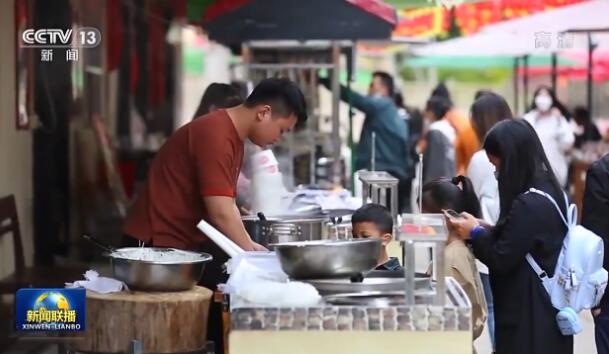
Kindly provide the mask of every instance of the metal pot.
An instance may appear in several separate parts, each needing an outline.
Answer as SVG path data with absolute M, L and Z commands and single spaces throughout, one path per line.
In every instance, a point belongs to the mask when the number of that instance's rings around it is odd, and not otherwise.
M 113 252 L 106 255 L 110 258 L 114 278 L 123 281 L 132 290 L 157 291 L 181 291 L 188 290 L 194 287 L 201 277 L 206 265 L 212 258 L 209 254 L 192 252 L 165 248 L 148 248 L 159 252 L 174 251 L 178 251 L 183 254 L 190 256 L 178 261 L 150 261 L 125 258 L 124 253 L 138 248 L 120 248 Z
M 254 241 L 266 247 L 270 244 L 277 243 L 316 240 L 324 239 L 327 232 L 325 224 L 328 220 L 326 216 L 302 217 L 292 215 L 276 216 L 267 217 L 266 220 L 261 220 L 256 216 L 248 215 L 241 218 L 247 231 Z
M 83 235 L 83 238 L 105 250 L 104 256 L 109 257 L 113 273 L 113 277 L 123 282 L 132 290 L 157 291 L 179 291 L 188 290 L 194 287 L 202 276 L 206 264 L 212 260 L 212 256 L 206 253 L 199 253 L 171 248 L 137 247 L 114 248 L 89 235 Z
M 269 245 L 275 250 L 283 270 L 291 279 L 323 279 L 349 277 L 370 271 L 376 267 L 382 244 L 381 239 L 367 239 L 363 240 L 343 241 L 326 241 L 292 242 Z

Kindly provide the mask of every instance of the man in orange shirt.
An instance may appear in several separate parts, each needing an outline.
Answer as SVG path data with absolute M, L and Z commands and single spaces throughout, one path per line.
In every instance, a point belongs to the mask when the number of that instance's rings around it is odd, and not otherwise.
M 444 83 L 439 83 L 432 92 L 432 96 L 438 96 L 446 98 L 451 103 L 451 108 L 446 115 L 446 118 L 456 131 L 455 149 L 456 165 L 456 171 L 457 175 L 465 175 L 471 159 L 474 154 L 479 150 L 480 142 L 474 129 L 468 117 L 462 114 L 453 107 L 452 106 L 452 101 L 448 90 Z
M 227 257 L 196 228 L 201 218 L 213 225 L 243 249 L 247 251 L 266 250 L 262 246 L 252 241 L 244 227 L 235 203 L 237 179 L 240 171 L 244 150 L 244 139 L 250 139 L 255 145 L 264 146 L 277 142 L 284 133 L 292 129 L 298 121 L 304 122 L 306 118 L 306 103 L 302 93 L 296 84 L 286 79 L 267 79 L 260 82 L 242 105 L 214 111 L 200 119 L 194 120 L 177 130 L 160 149 L 152 162 L 146 184 L 131 209 L 123 228 L 125 244 L 136 244 L 140 242 L 157 247 L 170 247 L 208 252 L 214 256 L 214 261 L 208 265 L 202 278 L 202 284 L 213 289 L 222 278 L 221 266 Z

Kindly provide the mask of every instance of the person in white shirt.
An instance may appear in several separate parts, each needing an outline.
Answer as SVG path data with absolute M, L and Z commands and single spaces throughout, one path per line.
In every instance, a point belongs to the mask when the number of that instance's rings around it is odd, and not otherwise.
M 446 115 L 451 108 L 450 101 L 443 97 L 433 96 L 426 102 L 425 115 L 426 124 L 428 124 L 424 138 L 419 145 L 419 151 L 423 151 L 423 179 L 424 183 L 442 177 L 452 178 L 456 174 L 455 153 L 455 149 L 456 131 L 446 118 Z
M 479 201 L 483 220 L 490 225 L 495 225 L 499 217 L 500 208 L 498 182 L 495 176 L 495 169 L 484 150 L 480 150 L 474 154 L 469 164 L 467 172 Z M 484 141 L 487 132 L 500 120 L 513 118 L 512 111 L 503 97 L 488 90 L 476 95 L 476 99 L 470 110 L 470 119 L 473 127 L 480 141 Z M 490 286 L 488 267 L 478 260 L 476 262 L 484 289 L 488 310 L 488 328 L 493 348 L 495 347 L 494 332 L 494 322 L 493 301 Z
M 563 188 L 567 186 L 569 163 L 569 153 L 574 144 L 575 138 L 574 132 L 572 127 L 565 118 L 569 113 L 557 99 L 554 93 L 549 87 L 541 86 L 535 91 L 533 103 L 530 110 L 523 118 L 533 126 L 538 135 L 553 171 L 557 178 L 560 184 Z

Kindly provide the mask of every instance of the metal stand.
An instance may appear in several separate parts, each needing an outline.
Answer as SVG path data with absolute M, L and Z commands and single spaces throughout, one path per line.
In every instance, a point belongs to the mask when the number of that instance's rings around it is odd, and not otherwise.
M 289 40 L 281 41 L 274 40 L 270 41 L 250 41 L 242 44 L 242 54 L 245 79 L 256 83 L 265 78 L 274 77 L 284 77 L 296 82 L 303 92 L 307 102 L 309 118 L 305 127 L 299 127 L 295 133 L 288 133 L 288 139 L 279 143 L 276 149 L 282 148 L 289 161 L 281 167 L 284 174 L 293 176 L 294 158 L 309 155 L 309 172 L 307 176 L 299 176 L 299 181 L 291 181 L 307 184 L 340 184 L 343 178 L 341 160 L 341 150 L 344 144 L 340 136 L 340 117 L 339 113 L 341 56 L 344 51 L 353 47 L 353 41 L 324 41 L 315 40 L 302 42 Z M 318 75 L 321 70 L 326 71 L 330 82 L 330 89 L 332 93 L 331 131 L 326 133 L 320 127 L 326 117 L 322 117 L 319 90 Z M 329 136 L 331 144 L 327 156 L 331 162 L 327 177 L 319 179 L 315 172 L 317 155 L 315 147 L 323 147 Z M 301 180 L 306 177 L 309 181 Z
M 360 171 L 359 178 L 363 185 L 363 191 L 362 198 L 363 204 L 367 203 L 369 197 L 373 203 L 383 205 L 389 209 L 392 215 L 394 222 L 394 224 L 397 223 L 398 207 L 398 186 L 399 180 L 388 173 L 383 171 Z M 390 200 L 388 205 L 387 199 L 389 195 Z
M 433 271 L 436 280 L 433 304 L 441 306 L 445 305 L 446 295 L 444 253 L 448 232 L 443 215 L 439 214 L 402 214 L 402 225 L 398 226 L 398 234 L 397 239 L 402 243 L 404 259 L 405 295 L 406 305 L 415 305 L 415 246 L 424 246 L 431 247 L 433 264 Z M 403 229 L 404 225 L 408 229 Z

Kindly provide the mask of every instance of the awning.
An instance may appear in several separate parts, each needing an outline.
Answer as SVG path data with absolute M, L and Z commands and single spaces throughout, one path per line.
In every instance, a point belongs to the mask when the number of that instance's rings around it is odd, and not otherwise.
M 504 32 L 527 34 L 533 36 L 543 33 L 548 33 L 555 35 L 562 31 L 605 28 L 609 27 L 608 14 L 609 16 L 609 1 L 605 0 L 592 0 L 562 7 L 553 10 L 535 14 L 525 17 L 503 22 L 488 26 L 484 29 L 485 31 Z
M 464 69 L 508 68 L 513 68 L 514 64 L 514 58 L 510 56 L 480 57 L 471 56 L 431 56 L 427 57 L 420 57 L 410 58 L 405 61 L 405 65 L 411 67 L 430 67 L 441 68 Z M 531 56 L 528 63 L 529 67 L 551 67 L 551 56 L 540 56 Z M 578 61 L 565 58 L 559 56 L 557 64 L 560 66 L 568 67 L 580 65 Z
M 356 40 L 365 39 L 370 40 L 389 39 L 396 22 L 395 9 L 377 0 L 310 0 L 306 1 L 296 0 L 219 0 L 206 8 L 203 26 L 207 31 L 210 39 L 230 45 L 253 40 Z

